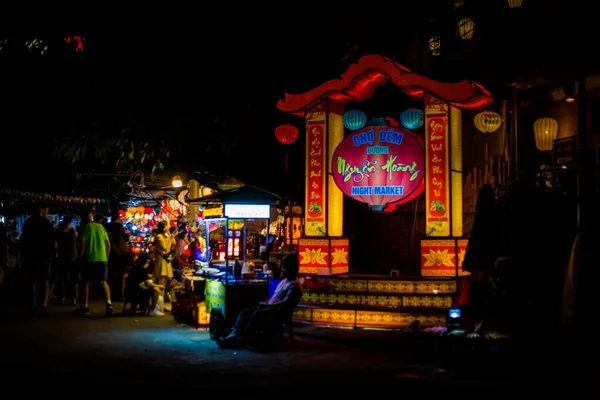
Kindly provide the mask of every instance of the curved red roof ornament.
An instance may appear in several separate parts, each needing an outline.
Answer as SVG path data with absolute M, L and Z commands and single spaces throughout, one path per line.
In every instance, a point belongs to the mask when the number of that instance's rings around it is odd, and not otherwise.
M 278 101 L 277 106 L 280 110 L 300 116 L 304 116 L 305 110 L 315 105 L 323 99 L 329 98 L 346 103 L 352 101 L 366 101 L 380 85 L 391 80 L 395 85 L 401 88 L 404 93 L 412 97 L 421 98 L 425 91 L 461 109 L 475 110 L 485 108 L 493 103 L 493 95 L 480 84 L 470 81 L 464 81 L 456 83 L 444 83 L 432 80 L 414 73 L 405 67 L 390 59 L 379 55 L 368 55 L 360 58 L 358 62 L 353 64 L 342 74 L 341 78 L 327 81 L 315 88 L 303 94 L 285 94 L 284 99 Z

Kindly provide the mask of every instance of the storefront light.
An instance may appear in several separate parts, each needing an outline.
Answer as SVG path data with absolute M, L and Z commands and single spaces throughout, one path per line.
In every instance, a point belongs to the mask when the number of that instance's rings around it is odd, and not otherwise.
M 183 184 L 182 180 L 180 176 L 177 175 L 173 177 L 172 182 L 172 186 L 176 188 L 182 187 L 183 185 Z

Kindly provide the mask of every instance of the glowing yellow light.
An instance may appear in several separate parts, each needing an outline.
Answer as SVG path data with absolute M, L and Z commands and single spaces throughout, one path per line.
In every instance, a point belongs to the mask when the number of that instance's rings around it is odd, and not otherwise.
M 172 180 L 172 185 L 174 188 L 178 188 L 183 186 L 183 184 L 182 180 L 180 176 L 174 176 Z

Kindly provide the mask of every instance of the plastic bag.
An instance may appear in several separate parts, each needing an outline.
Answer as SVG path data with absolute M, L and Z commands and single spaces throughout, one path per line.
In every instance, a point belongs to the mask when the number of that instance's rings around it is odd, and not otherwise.
M 164 298 L 163 296 L 159 296 L 157 302 L 155 309 L 155 311 L 164 312 Z

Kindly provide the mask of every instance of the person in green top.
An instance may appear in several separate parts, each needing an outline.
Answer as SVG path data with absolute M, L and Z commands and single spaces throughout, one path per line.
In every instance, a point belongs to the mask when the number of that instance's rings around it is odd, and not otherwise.
M 82 301 L 79 313 L 85 315 L 89 315 L 88 301 L 89 301 L 89 287 L 90 283 L 99 283 L 102 287 L 104 292 L 106 303 L 106 308 L 105 313 L 107 317 L 111 316 L 113 311 L 110 293 L 110 289 L 107 283 L 108 275 L 108 258 L 110 251 L 110 243 L 107 231 L 102 224 L 104 218 L 101 214 L 97 214 L 93 217 L 93 221 L 85 225 L 82 229 L 80 237 L 80 246 L 79 261 L 81 265 L 82 291 Z

